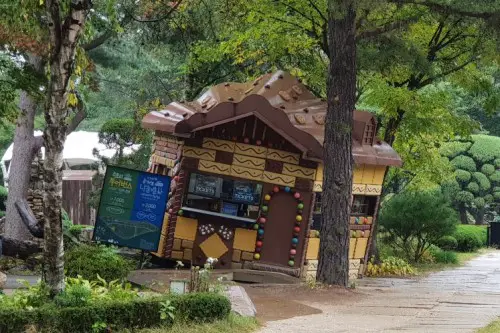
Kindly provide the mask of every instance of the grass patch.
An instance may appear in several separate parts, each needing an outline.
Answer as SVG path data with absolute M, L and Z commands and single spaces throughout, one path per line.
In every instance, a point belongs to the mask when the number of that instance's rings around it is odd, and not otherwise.
M 457 267 L 462 265 L 471 260 L 487 252 L 489 249 L 482 248 L 475 252 L 455 252 L 457 256 L 458 261 L 456 264 L 446 263 L 448 264 L 442 263 L 420 263 L 414 265 L 419 275 L 425 275 L 425 274 L 443 270 L 449 268 Z
M 197 324 L 187 323 L 175 323 L 172 327 L 136 330 L 133 332 L 142 333 L 227 333 L 233 332 L 244 333 L 249 333 L 255 331 L 260 327 L 255 318 L 244 317 L 231 313 L 227 319 L 216 321 L 212 323 Z M 129 329 L 124 331 L 120 333 L 130 333 Z
M 476 331 L 476 333 L 495 333 L 500 332 L 500 320 L 496 320 L 488 325 L 488 326 L 482 328 Z

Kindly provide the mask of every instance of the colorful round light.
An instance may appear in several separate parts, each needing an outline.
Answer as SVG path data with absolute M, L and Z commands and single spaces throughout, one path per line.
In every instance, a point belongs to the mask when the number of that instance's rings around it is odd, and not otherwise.
M 294 237 L 293 239 L 292 237 L 292 243 L 294 244 L 298 244 L 299 241 L 298 238 Z
M 183 215 L 183 211 L 181 208 L 178 212 L 178 215 L 181 216 Z
M 268 210 L 268 206 L 264 205 L 263 207 L 262 205 L 262 210 L 263 212 L 267 212 Z
M 255 253 L 254 255 L 254 259 L 257 260 L 261 259 L 260 258 L 260 254 L 259 253 Z
M 274 186 L 273 188 L 273 192 L 278 193 L 280 189 L 279 188 L 278 186 Z
M 296 263 L 292 260 L 289 260 L 288 263 L 289 266 L 293 267 L 295 264 Z
M 264 217 L 260 217 L 259 220 L 260 223 L 266 223 L 266 218 Z
M 299 203 L 297 206 L 298 209 L 302 210 L 304 208 L 304 204 L 303 203 Z
M 300 227 L 296 226 L 296 228 L 295 226 L 293 230 L 295 231 L 293 232 L 298 232 L 296 233 L 300 232 Z
M 284 189 L 286 193 L 287 191 L 287 193 L 291 191 L 290 187 L 286 186 Z
M 254 224 L 253 227 L 253 229 L 258 230 L 259 228 L 259 224 Z
M 296 249 L 291 249 L 290 252 L 291 255 L 295 255 L 296 253 Z
M 295 192 L 294 194 L 294 198 L 299 199 L 301 196 L 299 192 Z
M 267 194 L 264 196 L 264 200 L 268 201 L 271 200 L 271 195 Z
M 262 241 L 257 241 L 256 244 L 257 247 L 262 247 L 263 243 Z
M 262 143 L 262 141 L 260 140 L 256 140 L 256 145 L 259 145 L 259 147 Z
M 296 221 L 301 222 L 302 220 L 302 216 L 301 215 L 297 215 L 296 217 Z
M 259 235 L 263 235 L 264 234 L 264 230 L 263 229 L 259 229 L 258 232 Z
M 250 142 L 249 138 L 244 138 L 244 143 L 248 144 Z

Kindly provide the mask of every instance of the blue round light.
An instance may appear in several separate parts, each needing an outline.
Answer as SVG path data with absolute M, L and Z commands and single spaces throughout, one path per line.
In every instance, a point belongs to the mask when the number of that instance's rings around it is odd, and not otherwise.
M 290 190 L 290 187 L 286 186 L 288 187 L 285 187 L 284 191 L 285 189 L 285 192 L 290 192 L 291 188 Z
M 258 232 L 259 235 L 263 235 L 264 234 L 264 230 L 263 229 L 259 229 Z
M 292 241 L 293 244 L 298 244 L 298 240 L 299 242 L 298 238 L 293 238 Z

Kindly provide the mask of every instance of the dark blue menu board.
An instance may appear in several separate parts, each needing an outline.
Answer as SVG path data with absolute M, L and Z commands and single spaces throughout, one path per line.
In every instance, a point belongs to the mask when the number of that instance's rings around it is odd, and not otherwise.
M 114 245 L 140 249 L 148 251 L 157 251 L 161 232 L 166 205 L 167 197 L 170 187 L 171 178 L 166 176 L 113 166 L 108 166 L 103 184 L 93 237 L 94 241 L 109 243 Z

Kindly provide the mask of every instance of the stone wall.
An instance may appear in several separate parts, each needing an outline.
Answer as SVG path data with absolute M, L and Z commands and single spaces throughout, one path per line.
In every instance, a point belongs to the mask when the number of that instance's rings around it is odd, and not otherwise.
M 44 213 L 43 211 L 44 207 L 43 202 L 43 164 L 40 152 L 35 158 L 31 166 L 30 182 L 27 199 L 31 209 L 35 217 L 39 223 L 43 222 Z

